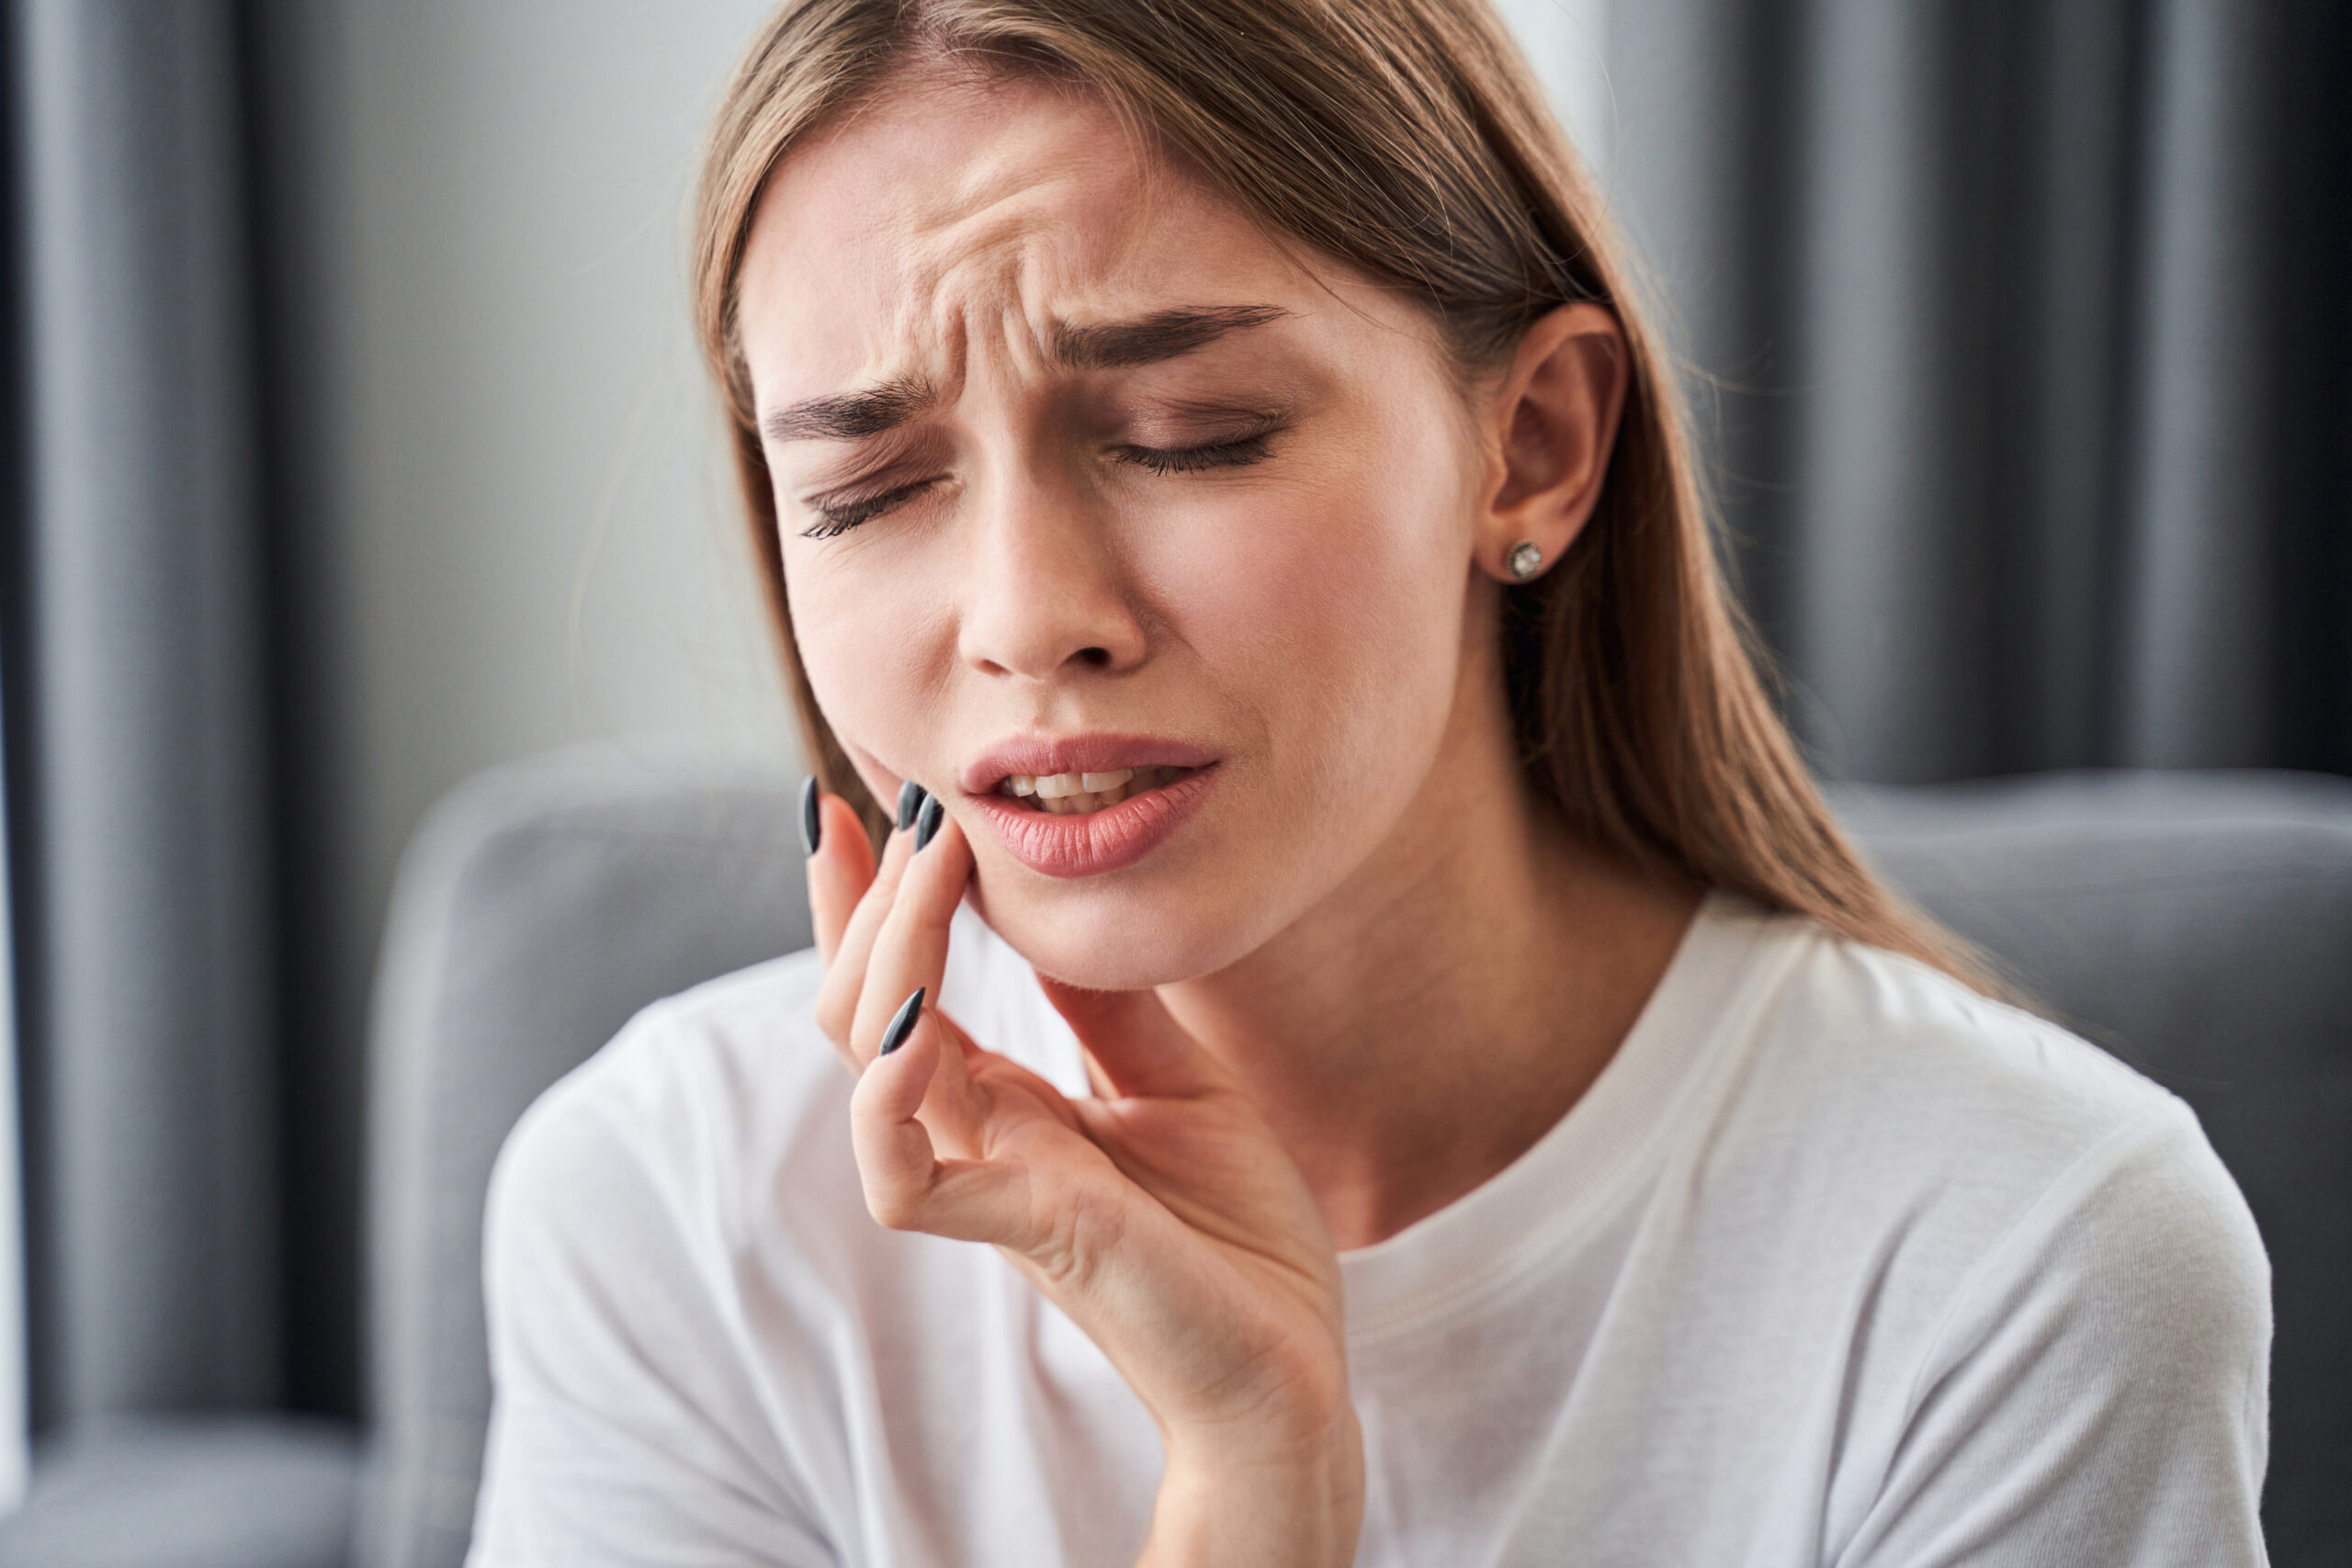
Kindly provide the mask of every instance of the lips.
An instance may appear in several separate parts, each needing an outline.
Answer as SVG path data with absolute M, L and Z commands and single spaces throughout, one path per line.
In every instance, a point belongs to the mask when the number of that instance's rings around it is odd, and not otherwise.
M 1014 858 L 1041 874 L 1067 879 L 1100 874 L 1135 864 L 1165 841 L 1214 792 L 1219 778 L 1217 755 L 1199 746 L 1147 736 L 1090 735 L 1061 739 L 1023 737 L 992 749 L 967 767 L 958 780 L 980 818 Z

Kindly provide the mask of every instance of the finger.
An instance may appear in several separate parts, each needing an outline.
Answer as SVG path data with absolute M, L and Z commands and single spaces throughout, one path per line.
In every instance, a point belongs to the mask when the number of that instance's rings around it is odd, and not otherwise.
M 812 818 L 818 830 L 807 863 L 808 887 L 813 933 L 822 962 L 830 968 L 860 899 L 875 880 L 877 867 L 873 850 L 859 817 L 844 799 L 820 792 L 804 806 L 804 836 Z
M 1231 1087 L 1231 1077 L 1169 1013 L 1154 990 L 1097 991 L 1072 987 L 1040 974 L 1038 978 L 1048 998 L 1071 1027 L 1089 1057 L 1116 1095 L 1185 1099 Z
M 877 872 L 858 899 L 825 971 L 817 999 L 814 1016 L 854 1071 L 866 1059 L 852 1051 L 851 1042 L 872 951 L 897 896 L 899 882 L 912 852 L 912 834 L 894 831 L 886 842 Z
M 1011 1174 L 984 1161 L 939 1159 L 921 1112 L 953 1036 L 945 1020 L 926 1007 L 900 1048 L 870 1063 L 862 1074 L 851 1104 L 853 1147 L 869 1212 L 878 1223 L 892 1229 L 922 1231 L 958 1239 L 1016 1245 L 1029 1238 L 1020 1234 L 1029 1216 L 1012 1196 Z
M 896 890 L 871 945 L 850 1032 L 851 1047 L 859 1062 L 871 1061 L 878 1051 L 884 1028 L 906 998 L 919 987 L 938 998 L 949 949 L 949 926 L 970 876 L 972 863 L 968 846 L 953 819 L 944 819 L 928 846 L 916 852 L 910 842 L 919 833 L 896 835 L 891 849 L 893 858 L 905 854 Z
M 901 1045 L 866 1065 L 853 1093 L 851 1107 L 853 1146 L 870 1212 L 878 1222 L 892 1228 L 914 1228 L 922 1203 L 935 1180 L 937 1162 L 930 1135 L 918 1115 L 940 1061 L 943 1032 L 926 1007 Z

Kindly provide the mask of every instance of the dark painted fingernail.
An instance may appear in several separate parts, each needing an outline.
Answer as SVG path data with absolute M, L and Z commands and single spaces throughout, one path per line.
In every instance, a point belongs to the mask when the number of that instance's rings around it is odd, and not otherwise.
M 944 821 L 944 807 L 937 796 L 926 793 L 917 815 L 915 846 L 918 852 L 926 848 L 935 836 Z
M 911 779 L 902 783 L 897 805 L 896 824 L 897 829 L 903 832 L 912 826 L 922 801 L 928 792 Z
M 920 1017 L 928 987 L 919 987 L 903 1003 L 888 1022 L 883 1034 L 878 1055 L 887 1056 L 901 1046 L 911 1033 Z
M 805 781 L 800 798 L 800 827 L 806 853 L 811 857 L 817 852 L 821 843 L 822 827 L 820 805 L 821 795 L 818 781 L 812 774 Z

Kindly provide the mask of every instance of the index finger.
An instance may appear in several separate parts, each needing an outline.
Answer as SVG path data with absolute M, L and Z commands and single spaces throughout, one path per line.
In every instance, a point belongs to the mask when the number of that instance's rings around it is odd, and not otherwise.
M 862 820 L 843 798 L 819 791 L 813 777 L 806 787 L 810 795 L 804 801 L 803 824 L 814 823 L 813 845 L 807 863 L 808 893 L 813 934 L 823 964 L 830 967 L 854 910 L 876 875 L 876 863 Z
M 942 813 L 934 836 L 926 847 L 912 852 L 901 867 L 896 895 L 883 919 L 868 955 L 850 1034 L 852 1050 L 859 1062 L 871 1061 L 878 1050 L 886 1021 L 917 987 L 926 987 L 934 999 L 940 995 L 950 942 L 950 926 L 972 872 L 971 853 L 956 821 Z

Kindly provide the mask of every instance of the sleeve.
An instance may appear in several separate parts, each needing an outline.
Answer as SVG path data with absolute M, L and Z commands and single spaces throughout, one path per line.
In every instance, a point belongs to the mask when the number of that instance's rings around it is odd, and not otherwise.
M 2169 1100 L 2111 1134 L 2076 1160 L 1974 1270 L 1917 1378 L 1907 1425 L 1883 1486 L 1838 1562 L 1844 1568 L 1925 1568 L 1961 1563 L 2018 1568 L 2097 1563 L 2115 1568 L 2251 1568 L 2266 1562 L 2257 1510 L 2267 1452 L 2270 1314 L 2268 1264 L 2249 1211 L 2185 1105 Z
M 692 1183 L 661 1176 L 645 1145 L 675 1137 L 691 1149 L 691 1128 L 665 1126 L 664 1108 L 624 1107 L 625 1116 L 582 1091 L 576 1077 L 552 1089 L 508 1137 L 492 1179 L 484 1234 L 484 1281 L 494 1400 L 469 1568 L 815 1568 L 835 1562 L 754 1404 L 715 1290 L 726 1269 L 693 1220 Z

